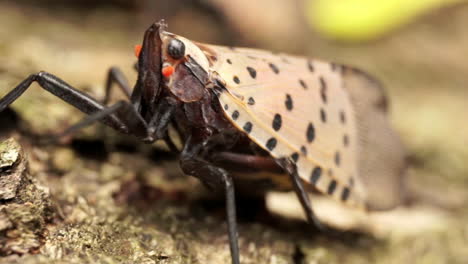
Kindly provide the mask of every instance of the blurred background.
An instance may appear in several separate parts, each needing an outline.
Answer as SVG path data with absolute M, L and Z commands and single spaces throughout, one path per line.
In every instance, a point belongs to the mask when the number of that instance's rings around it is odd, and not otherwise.
M 323 219 L 346 219 L 335 221 L 338 227 L 363 230 L 380 241 L 364 239 L 364 244 L 351 246 L 345 243 L 319 239 L 321 248 L 317 250 L 317 241 L 310 241 L 293 228 L 293 243 L 281 237 L 281 249 L 274 248 L 266 235 L 260 243 L 251 237 L 241 237 L 241 244 L 264 248 L 249 251 L 246 263 L 288 263 L 293 259 L 299 263 L 340 263 L 346 256 L 349 263 L 468 263 L 468 212 L 466 204 L 468 200 L 468 103 L 468 5 L 462 0 L 377 1 L 361 0 L 235 0 L 178 0 L 164 1 L 134 0 L 17 0 L 0 2 L 0 95 L 4 94 L 30 74 L 43 70 L 53 73 L 78 88 L 100 98 L 104 96 L 104 82 L 109 66 L 118 66 L 126 73 L 131 83 L 135 81 L 133 47 L 141 42 L 144 31 L 154 21 L 165 19 L 169 26 L 168 30 L 196 41 L 224 45 L 253 47 L 304 56 L 308 56 L 355 66 L 368 72 L 383 82 L 391 102 L 391 120 L 409 150 L 412 167 L 407 181 L 412 199 L 410 204 L 387 215 L 376 215 L 371 218 L 344 213 L 324 213 Z M 45 152 L 34 145 L 33 135 L 55 132 L 82 118 L 81 114 L 37 87 L 33 87 L 5 113 L 0 114 L 0 137 L 13 136 L 26 144 L 31 158 L 31 168 L 60 201 L 83 195 L 92 207 L 115 208 L 114 204 L 100 205 L 99 199 L 119 202 L 128 205 L 128 201 L 143 201 L 145 192 L 150 197 L 171 194 L 170 199 L 178 201 L 179 197 L 193 196 L 195 191 L 177 180 L 175 184 L 171 177 L 179 174 L 173 163 L 159 168 L 154 161 L 166 160 L 154 147 L 143 146 L 129 138 L 123 138 L 100 126 L 91 127 L 61 147 L 51 147 Z M 291 210 L 285 204 L 294 203 L 294 197 L 269 197 L 272 210 L 294 217 L 301 216 L 300 210 L 294 205 Z M 124 153 L 142 153 L 139 159 L 148 161 L 143 167 L 122 169 L 120 165 L 133 158 Z M 85 176 L 97 184 L 92 187 L 82 185 L 82 166 L 100 171 L 97 175 Z M 194 258 L 203 263 L 225 263 L 221 256 L 217 261 L 213 254 L 193 253 Z M 254 224 L 244 224 L 240 231 L 254 229 L 263 234 L 281 232 L 276 227 L 258 227 Z M 107 192 L 95 193 L 104 183 L 115 183 Z M 149 227 L 160 218 L 141 216 Z M 184 210 L 179 203 L 175 209 L 165 203 L 159 210 Z M 94 157 L 97 148 L 108 154 L 104 159 Z M 172 253 L 164 253 L 175 258 L 182 248 L 175 246 Z M 167 176 L 169 183 L 155 179 L 155 175 Z M 135 190 L 129 191 L 121 186 L 136 184 Z M 276 254 L 278 262 L 271 260 L 272 251 Z M 42 249 L 41 254 L 47 258 L 52 256 Z M 223 256 L 228 256 L 227 248 L 222 248 Z M 115 214 L 115 209 L 103 218 Z M 64 217 L 71 222 L 80 220 Z M 83 154 L 88 159 L 81 162 Z

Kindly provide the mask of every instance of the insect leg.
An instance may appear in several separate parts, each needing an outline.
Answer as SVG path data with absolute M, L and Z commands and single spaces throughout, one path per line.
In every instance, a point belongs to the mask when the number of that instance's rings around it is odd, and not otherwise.
M 106 111 L 106 107 L 90 96 L 74 88 L 52 74 L 45 72 L 38 72 L 40 73 L 30 75 L 4 97 L 0 99 L 0 112 L 12 103 L 28 89 L 33 82 L 37 82 L 42 88 L 46 90 L 85 113 L 91 115 L 101 111 Z M 117 107 L 115 114 L 112 111 L 106 115 L 101 116 L 100 121 L 109 126 L 121 132 L 126 133 L 133 132 L 131 133 L 139 132 L 143 128 L 147 125 L 141 123 L 142 119 L 130 104 L 124 102 L 121 107 Z M 100 116 L 102 114 L 96 114 Z
M 297 172 L 297 166 L 289 159 L 282 159 L 278 159 L 277 162 L 290 176 L 294 187 L 294 190 L 302 206 L 307 218 L 308 222 L 316 228 L 321 231 L 326 230 L 324 226 L 320 222 L 314 213 L 312 209 L 311 203 L 308 194 L 303 185 L 302 181 Z
M 183 171 L 187 174 L 198 178 L 211 189 L 224 191 L 226 196 L 226 210 L 227 216 L 228 234 L 231 254 L 232 262 L 234 264 L 240 264 L 239 255 L 238 237 L 236 217 L 235 193 L 233 180 L 229 175 L 226 170 L 213 165 L 198 156 L 204 144 L 201 142 L 195 143 L 190 136 L 181 154 L 180 164 Z
M 111 93 L 111 87 L 112 89 L 114 83 L 117 84 L 121 91 L 125 94 L 126 98 L 130 99 L 131 95 L 131 89 L 129 84 L 125 76 L 119 68 L 115 67 L 111 67 L 108 71 L 105 89 L 105 96 L 102 102 L 105 106 L 109 102 Z
M 93 123 L 104 118 L 105 117 L 114 113 L 122 107 L 122 102 L 118 102 L 118 103 L 86 117 L 84 119 L 77 123 L 69 127 L 64 131 L 56 135 L 54 136 L 58 138 L 71 134 L 72 134 Z
M 168 127 L 172 119 L 172 117 L 179 102 L 172 98 L 168 97 L 160 101 L 158 104 L 154 115 L 153 115 L 148 123 L 148 135 L 153 138 L 153 140 L 164 138 L 166 133 L 167 133 Z
M 114 114 L 125 124 L 126 130 L 120 132 L 125 132 L 143 138 L 147 136 L 147 131 L 145 122 L 141 117 L 133 108 L 128 102 L 123 101 L 119 101 L 111 106 L 87 116 L 82 120 L 74 125 L 68 128 L 65 131 L 55 136 L 60 137 L 74 133 L 87 126 L 92 124 L 97 121 L 101 120 L 107 116 Z
M 105 87 L 105 96 L 102 102 L 103 105 L 107 105 L 110 99 L 111 95 L 111 90 L 114 83 L 119 87 L 121 91 L 125 94 L 126 98 L 130 100 L 131 93 L 131 89 L 127 79 L 123 73 L 119 68 L 115 67 L 111 67 L 108 71 L 107 76 Z M 74 133 L 91 124 L 103 118 L 116 112 L 120 108 L 121 108 L 124 102 L 118 102 L 110 107 L 87 117 L 76 124 L 68 128 L 65 131 L 55 136 L 60 137 Z

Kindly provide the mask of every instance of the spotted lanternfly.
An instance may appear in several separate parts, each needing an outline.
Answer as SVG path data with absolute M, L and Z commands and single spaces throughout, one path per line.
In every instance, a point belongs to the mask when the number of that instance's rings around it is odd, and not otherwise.
M 129 98 L 107 107 L 108 96 L 101 102 L 77 90 L 51 74 L 43 72 L 31 75 L 0 100 L 0 112 L 12 103 L 35 81 L 43 88 L 89 115 L 86 119 L 66 131 L 68 133 L 98 120 L 120 132 L 133 135 L 148 143 L 161 139 L 173 150 L 180 153 L 180 165 L 184 173 L 197 177 L 210 188 L 225 191 L 230 246 L 233 263 L 239 263 L 234 192 L 234 185 L 257 192 L 270 188 L 295 191 L 310 222 L 320 227 L 313 213 L 307 191 L 316 190 L 345 204 L 366 209 L 388 209 L 399 203 L 402 196 L 402 180 L 405 168 L 403 147 L 386 120 L 387 102 L 379 84 L 367 75 L 353 68 L 321 61 L 245 48 L 234 48 L 202 44 L 165 31 L 166 24 L 162 21 L 154 24 L 146 31 L 142 45 L 136 47 L 138 79 L 132 91 L 119 70 L 111 68 L 106 89 L 109 93 L 111 83 L 116 82 Z M 171 127 L 182 143 L 180 149 L 168 132 Z

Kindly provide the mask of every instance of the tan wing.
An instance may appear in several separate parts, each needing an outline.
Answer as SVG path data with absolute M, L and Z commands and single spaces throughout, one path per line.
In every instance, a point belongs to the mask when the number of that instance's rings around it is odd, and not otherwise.
M 358 175 L 357 136 L 355 114 L 347 90 L 343 88 L 343 81 L 339 67 L 319 61 L 283 55 L 275 55 L 269 52 L 250 49 L 232 49 L 214 46 L 206 46 L 218 57 L 212 68 L 224 81 L 228 91 L 219 96 L 221 103 L 224 107 L 226 115 L 237 127 L 247 132 L 250 138 L 276 158 L 291 157 L 296 163 L 300 177 L 305 181 L 313 185 L 320 191 L 341 201 L 359 206 L 363 204 L 365 196 Z
M 366 198 L 367 204 L 370 209 L 389 209 L 400 203 L 405 199 L 406 193 L 404 182 L 407 167 L 406 152 L 399 138 L 390 127 L 387 116 L 387 101 L 382 86 L 372 78 L 360 71 L 352 68 L 344 68 L 342 75 L 345 87 L 350 93 L 351 101 L 354 107 L 358 129 L 358 166 L 360 178 L 366 193 Z

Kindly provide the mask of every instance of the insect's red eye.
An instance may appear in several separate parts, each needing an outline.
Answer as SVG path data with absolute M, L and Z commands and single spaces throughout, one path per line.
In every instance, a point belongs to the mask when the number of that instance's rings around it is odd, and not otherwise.
M 164 66 L 162 69 L 162 75 L 166 77 L 170 77 L 174 72 L 175 68 L 174 70 L 174 67 L 169 65 L 170 66 Z
M 135 56 L 138 58 L 141 52 L 142 46 L 143 45 L 135 45 L 134 50 Z

